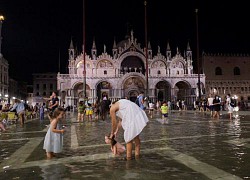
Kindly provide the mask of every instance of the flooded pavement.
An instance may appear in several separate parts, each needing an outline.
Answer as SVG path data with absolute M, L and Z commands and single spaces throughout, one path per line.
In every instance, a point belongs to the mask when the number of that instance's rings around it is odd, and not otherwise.
M 209 115 L 198 112 L 188 111 L 184 112 L 172 112 L 169 116 L 167 121 L 162 121 L 159 114 L 155 114 L 141 134 L 141 159 L 128 161 L 124 160 L 125 155 L 120 157 L 114 157 L 111 153 L 110 147 L 104 141 L 104 136 L 110 132 L 111 128 L 110 120 L 78 123 L 76 123 L 76 114 L 72 114 L 65 119 L 66 130 L 64 137 L 64 148 L 62 153 L 52 160 L 47 160 L 43 146 L 43 141 L 46 133 L 49 120 L 45 119 L 44 121 L 34 120 L 27 122 L 22 128 L 18 125 L 13 125 L 5 132 L 0 132 L 0 179 L 111 179 L 200 179 L 250 179 L 250 116 L 245 113 L 240 113 L 237 117 L 230 121 L 227 115 L 223 114 L 219 120 L 211 119 Z M 121 129 L 117 139 L 119 142 L 124 143 L 123 136 L 123 132 Z

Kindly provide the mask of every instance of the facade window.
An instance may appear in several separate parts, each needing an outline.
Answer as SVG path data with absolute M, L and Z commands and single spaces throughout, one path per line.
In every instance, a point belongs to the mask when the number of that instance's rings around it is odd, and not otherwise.
M 160 69 L 157 73 L 159 76 L 161 73 Z
M 36 84 L 36 89 L 39 90 L 39 84 Z
M 53 90 L 53 84 L 50 84 L 50 90 Z
M 105 69 L 104 74 L 105 75 L 107 75 L 107 71 Z
M 46 96 L 46 92 L 43 92 L 43 96 Z
M 215 71 L 215 75 L 222 75 L 222 71 L 221 67 L 216 67 Z
M 46 90 L 46 84 L 43 84 L 43 90 Z
M 36 96 L 39 96 L 39 92 L 38 93 L 37 91 Z
M 235 67 L 234 70 L 234 75 L 240 75 L 240 68 L 239 67 Z

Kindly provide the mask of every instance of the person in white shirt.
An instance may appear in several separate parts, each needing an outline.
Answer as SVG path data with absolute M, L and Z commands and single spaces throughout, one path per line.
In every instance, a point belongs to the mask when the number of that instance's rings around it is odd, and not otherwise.
M 208 105 L 208 109 L 210 110 L 211 116 L 212 118 L 213 116 L 213 101 L 214 99 L 210 93 L 207 101 Z
M 230 121 L 232 119 L 233 109 L 234 108 L 230 105 L 231 101 L 231 97 L 230 94 L 227 94 L 226 101 L 226 108 L 228 109 L 229 117 Z

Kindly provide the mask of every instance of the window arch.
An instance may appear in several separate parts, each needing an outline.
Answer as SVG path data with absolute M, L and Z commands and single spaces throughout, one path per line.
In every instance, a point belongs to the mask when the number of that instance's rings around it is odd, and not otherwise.
M 234 67 L 234 75 L 240 75 L 240 68 L 238 67 Z
M 222 75 L 222 71 L 221 67 L 216 67 L 215 71 L 215 75 Z

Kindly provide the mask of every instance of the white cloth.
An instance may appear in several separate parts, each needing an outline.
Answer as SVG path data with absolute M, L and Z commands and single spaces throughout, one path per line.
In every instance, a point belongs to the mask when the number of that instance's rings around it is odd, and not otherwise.
M 214 98 L 210 97 L 208 99 L 208 106 L 212 106 L 213 104 L 213 102 Z
M 138 135 L 140 134 L 143 129 L 147 124 L 148 120 L 148 118 L 146 114 L 139 106 L 134 103 L 130 101 L 125 99 L 122 99 L 118 101 L 119 103 L 119 109 L 116 114 L 118 117 L 122 119 L 122 123 L 121 123 L 124 130 L 124 139 L 126 143 L 130 142 L 132 140 Z
M 45 148 L 46 152 L 51 152 L 58 153 L 62 152 L 63 144 L 63 134 L 59 133 L 52 132 L 51 125 L 50 125 L 45 137 L 44 142 L 43 148 L 44 150 Z M 56 129 L 61 129 L 61 125 L 62 124 L 58 123 Z
M 227 103 L 228 113 L 233 113 L 233 109 L 235 109 L 230 105 L 231 101 L 231 98 L 229 97 L 227 97 L 226 101 Z

